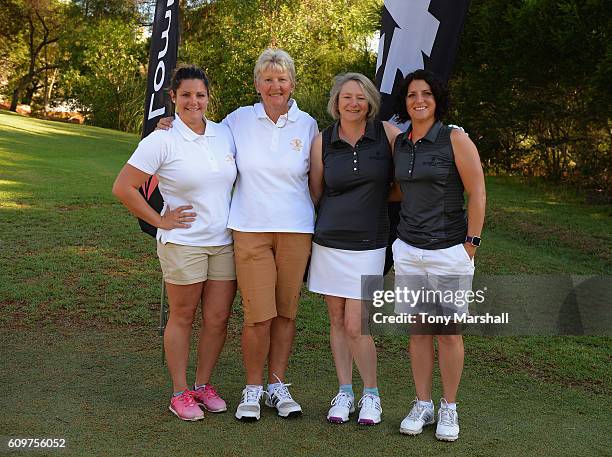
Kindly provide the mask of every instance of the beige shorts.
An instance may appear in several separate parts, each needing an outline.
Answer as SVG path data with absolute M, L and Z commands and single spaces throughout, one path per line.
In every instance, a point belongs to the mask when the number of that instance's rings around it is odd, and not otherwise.
M 236 280 L 233 245 L 214 246 L 210 247 L 200 246 L 188 246 L 169 243 L 164 244 L 157 242 L 157 252 L 165 281 L 171 284 L 180 285 L 188 285 L 206 281 L 207 279 L 216 280 Z
M 233 231 L 236 256 L 236 267 L 238 283 L 242 298 L 245 324 L 250 325 L 268 320 L 278 316 L 295 319 L 305 270 L 311 249 L 312 234 L 296 233 L 280 233 L 270 232 L 258 233 Z

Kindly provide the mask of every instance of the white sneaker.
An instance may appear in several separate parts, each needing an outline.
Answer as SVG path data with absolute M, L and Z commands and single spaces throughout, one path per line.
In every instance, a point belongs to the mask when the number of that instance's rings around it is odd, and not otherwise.
M 379 396 L 368 394 L 363 395 L 358 404 L 360 408 L 358 423 L 362 425 L 374 425 L 381 422 L 382 409 Z
M 435 435 L 438 440 L 447 441 L 454 441 L 458 439 L 459 431 L 459 426 L 458 415 L 456 411 L 449 408 L 446 400 L 442 398 L 438 414 L 438 422 Z
M 413 400 L 413 406 L 411 410 L 401 423 L 400 428 L 400 433 L 410 435 L 416 435 L 422 432 L 424 426 L 433 424 L 435 421 L 435 415 L 433 406 L 429 407 L 419 404 L 418 399 Z
M 332 423 L 340 424 L 349 421 L 349 414 L 355 412 L 354 397 L 344 392 L 339 392 L 331 402 L 331 407 L 327 415 L 327 420 Z
M 292 397 L 287 387 L 291 385 L 283 383 L 276 375 L 274 375 L 280 385 L 274 391 L 271 395 L 267 392 L 265 392 L 266 397 L 265 402 L 266 406 L 276 408 L 279 416 L 287 418 L 288 417 L 294 417 L 302 414 L 302 410 L 300 406 Z
M 240 420 L 249 421 L 255 421 L 260 419 L 260 402 L 263 392 L 263 386 L 246 386 L 242 393 L 242 397 L 235 414 L 235 417 Z

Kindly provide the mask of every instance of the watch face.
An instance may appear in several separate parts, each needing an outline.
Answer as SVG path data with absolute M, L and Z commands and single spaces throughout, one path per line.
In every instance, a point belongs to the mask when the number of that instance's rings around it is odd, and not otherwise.
M 472 237 L 472 242 L 471 240 L 472 245 L 476 246 L 480 246 L 481 242 L 481 238 L 476 236 Z

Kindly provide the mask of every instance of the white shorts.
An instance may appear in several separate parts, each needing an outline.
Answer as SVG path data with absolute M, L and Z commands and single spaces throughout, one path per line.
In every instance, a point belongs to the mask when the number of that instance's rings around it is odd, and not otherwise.
M 401 295 L 407 299 L 400 301 L 396 299 L 395 312 L 412 314 L 422 312 L 450 315 L 456 314 L 469 314 L 469 301 L 467 292 L 471 291 L 474 271 L 474 261 L 469 256 L 462 243 L 444 249 L 430 250 L 417 248 L 397 239 L 392 245 L 395 270 L 395 288 L 411 292 Z
M 322 294 L 360 300 L 368 297 L 362 297 L 362 275 L 383 276 L 386 248 L 362 251 L 343 250 L 321 246 L 313 242 L 309 274 L 307 286 L 310 291 Z

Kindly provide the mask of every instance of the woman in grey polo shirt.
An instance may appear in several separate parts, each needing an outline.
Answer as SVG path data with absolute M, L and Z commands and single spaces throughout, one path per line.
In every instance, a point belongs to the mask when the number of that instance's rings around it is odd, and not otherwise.
M 412 124 L 406 132 L 397 137 L 395 144 L 395 177 L 403 193 L 398 230 L 398 238 L 393 245 L 396 286 L 420 291 L 422 286 L 431 290 L 444 292 L 444 296 L 460 297 L 470 290 L 474 267 L 474 257 L 483 225 L 486 201 L 484 175 L 476 147 L 465 132 L 442 124 L 441 119 L 447 111 L 448 97 L 445 87 L 429 71 L 417 70 L 406 77 L 397 98 L 396 113 L 402 122 L 410 120 Z M 459 327 L 441 329 L 418 325 L 410 338 L 410 360 L 417 397 L 409 414 L 401 423 L 400 432 L 409 435 L 421 434 L 424 426 L 435 423 L 434 406 L 431 397 L 432 374 L 434 366 L 434 333 L 438 343 L 438 358 L 443 388 L 443 395 L 438 413 L 436 436 L 439 440 L 452 441 L 458 439 L 459 427 L 455 401 L 463 367 L 464 353 L 462 336 L 455 330 Z M 420 311 L 453 316 L 467 312 L 467 305 L 456 298 L 447 302 L 437 299 L 430 303 L 419 301 Z M 395 311 L 414 312 L 409 309 L 398 304 Z M 464 191 L 468 196 L 467 213 L 464 209 Z

